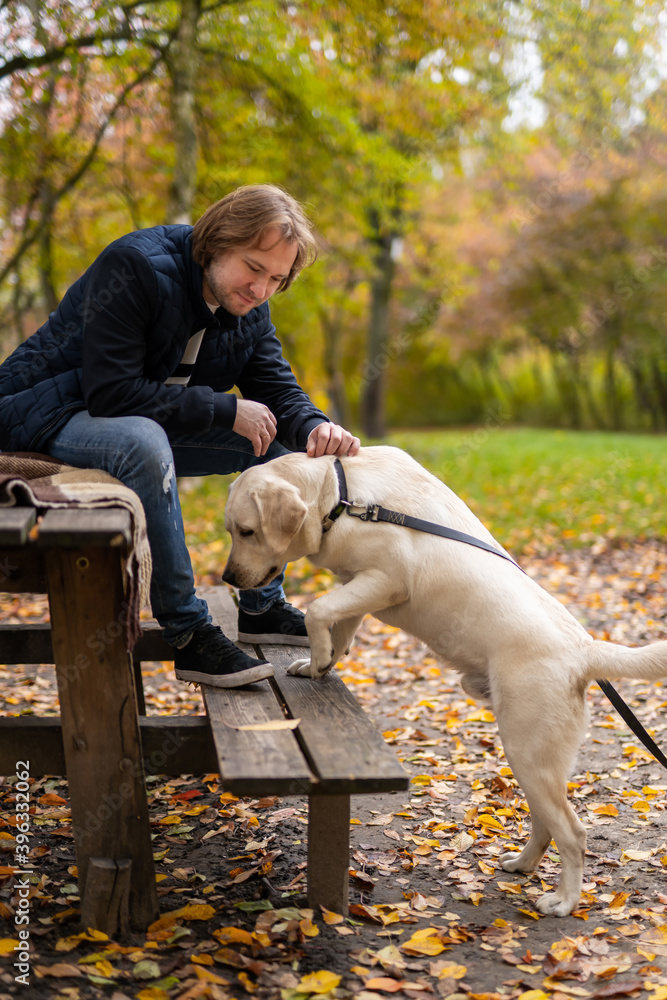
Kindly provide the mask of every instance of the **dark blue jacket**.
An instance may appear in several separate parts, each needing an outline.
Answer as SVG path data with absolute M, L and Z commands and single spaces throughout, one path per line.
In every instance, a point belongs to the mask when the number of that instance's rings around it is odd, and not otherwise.
M 87 409 L 94 416 L 146 415 L 163 425 L 167 432 L 205 432 L 214 426 L 232 428 L 236 414 L 236 396 L 228 391 L 236 385 L 244 397 L 265 403 L 277 418 L 277 440 L 292 450 L 303 450 L 312 428 L 328 418 L 314 406 L 299 385 L 283 356 L 266 303 L 237 318 L 221 307 L 213 314 L 202 295 L 202 270 L 192 257 L 189 225 L 151 227 L 124 236 L 109 245 L 69 290 L 45 324 L 0 364 L 0 451 L 39 451 L 75 412 Z M 191 334 L 206 328 L 189 386 L 164 384 L 179 364 Z

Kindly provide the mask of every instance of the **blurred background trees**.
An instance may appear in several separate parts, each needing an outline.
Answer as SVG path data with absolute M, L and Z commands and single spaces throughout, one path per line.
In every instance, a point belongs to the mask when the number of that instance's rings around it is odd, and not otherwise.
M 667 427 L 667 251 L 665 173 L 667 162 L 667 12 L 663 2 L 603 0 L 465 0 L 453 5 L 440 0 L 344 0 L 277 3 L 260 0 L 90 0 L 5 0 L 0 5 L 0 147 L 1 175 L 0 356 L 39 326 L 66 288 L 108 242 L 135 227 L 195 220 L 208 205 L 239 184 L 269 181 L 283 185 L 306 205 L 317 226 L 322 248 L 320 261 L 271 304 L 276 326 L 303 385 L 331 414 L 379 438 L 388 426 L 428 426 L 493 421 L 618 429 Z

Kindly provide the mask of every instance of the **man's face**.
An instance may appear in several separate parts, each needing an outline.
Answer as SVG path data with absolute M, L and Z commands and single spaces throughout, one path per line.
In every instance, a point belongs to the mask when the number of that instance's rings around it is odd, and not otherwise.
M 267 231 L 258 247 L 244 247 L 230 251 L 212 260 L 203 277 L 203 292 L 205 300 L 215 308 L 220 305 L 233 315 L 243 316 L 253 308 L 268 300 L 289 274 L 297 254 L 296 242 L 289 243 L 280 237 L 278 230 L 272 229 Z

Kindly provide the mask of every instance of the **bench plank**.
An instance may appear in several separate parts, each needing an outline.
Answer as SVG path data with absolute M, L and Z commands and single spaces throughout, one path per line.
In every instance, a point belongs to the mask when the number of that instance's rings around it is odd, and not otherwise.
M 259 731 L 243 731 L 231 727 L 285 719 L 280 702 L 267 682 L 263 681 L 237 691 L 202 685 L 202 692 L 210 723 L 219 763 L 219 771 L 224 787 L 236 794 L 310 794 L 313 778 L 293 730 Z M 227 636 L 233 640 L 237 637 L 237 610 L 228 587 L 199 588 L 197 593 L 206 600 L 214 623 L 220 625 Z M 243 649 L 254 655 L 250 647 L 240 644 Z
M 236 642 L 238 635 L 238 612 L 230 590 L 226 587 L 216 586 L 218 587 L 203 587 L 197 588 L 197 595 L 206 600 L 214 623 L 220 626 L 227 637 Z
M 36 510 L 31 507 L 12 507 L 0 509 L 0 545 L 23 545 L 26 541 L 29 532 L 36 520 Z
M 37 545 L 44 546 L 66 548 L 78 548 L 84 546 L 118 546 L 130 544 L 132 539 L 131 518 L 129 511 L 119 508 L 83 509 L 60 508 L 47 510 L 40 525 Z
M 312 791 L 327 794 L 346 794 L 405 790 L 408 786 L 408 776 L 393 752 L 386 744 L 354 697 L 334 670 L 320 680 L 287 675 L 286 669 L 293 660 L 303 655 L 303 649 L 281 645 L 262 645 L 262 655 L 276 666 L 276 675 L 271 683 L 278 689 L 291 716 L 303 719 L 296 733 L 320 783 Z
M 0 623 L 0 663 L 8 665 L 17 664 L 54 664 L 50 624 L 45 622 L 35 623 Z M 173 660 L 173 647 L 163 639 L 161 627 L 154 621 L 142 622 L 142 632 L 133 649 L 133 659 L 141 661 L 166 661 Z
M 176 777 L 185 774 L 198 774 L 217 771 L 218 763 L 208 720 L 205 716 L 151 716 L 140 718 L 139 723 L 141 734 L 144 769 L 147 774 L 162 774 Z M 0 775 L 14 774 L 18 746 L 30 763 L 31 776 L 36 778 L 46 775 L 67 775 L 60 717 L 12 716 L 0 718 Z
M 24 664 L 54 664 L 50 623 L 18 623 L 14 624 L 0 623 L 0 663 L 7 665 Z
M 239 795 L 270 794 L 309 794 L 312 789 L 312 775 L 293 730 L 255 731 L 238 730 L 232 727 L 275 721 L 281 721 L 285 718 L 280 704 L 266 680 L 239 690 L 215 688 L 202 684 L 202 691 L 217 753 L 220 777 L 225 788 Z

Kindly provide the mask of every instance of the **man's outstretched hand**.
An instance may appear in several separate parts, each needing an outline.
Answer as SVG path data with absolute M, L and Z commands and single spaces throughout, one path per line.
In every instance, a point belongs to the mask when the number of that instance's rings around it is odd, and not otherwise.
M 324 455 L 351 456 L 355 455 L 360 447 L 360 440 L 349 432 L 339 425 L 328 422 L 322 422 L 311 431 L 307 443 L 307 454 L 311 457 L 319 457 Z
M 238 434 L 250 440 L 256 457 L 264 455 L 276 434 L 277 420 L 268 407 L 261 403 L 250 400 L 238 399 L 237 404 L 237 411 L 233 429 Z

